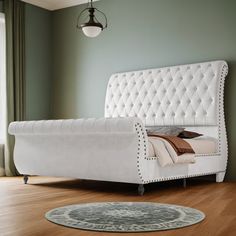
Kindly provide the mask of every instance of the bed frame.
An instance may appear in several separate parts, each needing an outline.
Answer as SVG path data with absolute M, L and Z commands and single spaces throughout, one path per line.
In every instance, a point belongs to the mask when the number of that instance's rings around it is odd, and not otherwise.
M 94 119 L 63 120 L 12 122 L 9 127 L 9 133 L 15 136 L 14 162 L 19 172 L 24 175 L 25 184 L 29 175 L 58 176 L 118 182 L 125 182 L 139 184 L 138 190 L 141 196 L 144 192 L 144 184 L 175 179 L 185 179 L 190 177 L 216 174 L 216 182 L 222 182 L 224 178 L 227 164 L 227 144 L 225 124 L 223 99 L 224 95 L 224 82 L 228 69 L 227 63 L 223 61 L 213 61 L 209 62 L 121 73 L 112 75 L 108 84 L 105 105 L 105 118 Z M 147 157 L 147 135 L 145 130 L 146 126 L 181 126 L 217 138 L 218 142 L 218 152 L 213 154 L 197 155 L 195 164 L 178 164 L 161 168 L 156 157 Z

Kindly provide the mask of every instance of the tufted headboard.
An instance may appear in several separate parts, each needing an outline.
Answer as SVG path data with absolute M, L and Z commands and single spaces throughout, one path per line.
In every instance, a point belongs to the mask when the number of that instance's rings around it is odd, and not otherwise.
M 110 79 L 108 84 L 105 105 L 105 117 L 137 117 L 141 119 L 146 126 L 179 125 L 191 126 L 218 125 L 220 118 L 223 112 L 223 94 L 224 80 L 228 70 L 227 62 L 223 61 L 208 62 L 193 64 L 167 67 L 156 69 L 150 69 L 146 70 L 113 74 Z

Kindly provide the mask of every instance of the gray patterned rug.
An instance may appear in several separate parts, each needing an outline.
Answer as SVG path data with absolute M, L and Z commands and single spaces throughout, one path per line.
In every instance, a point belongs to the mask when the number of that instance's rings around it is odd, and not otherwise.
M 201 211 L 191 208 L 175 205 L 164 204 L 145 202 L 105 202 L 103 203 L 93 203 L 70 205 L 54 209 L 46 213 L 45 217 L 51 222 L 65 226 L 86 230 L 113 232 L 143 232 L 164 230 L 175 229 L 195 224 L 203 220 L 206 216 Z

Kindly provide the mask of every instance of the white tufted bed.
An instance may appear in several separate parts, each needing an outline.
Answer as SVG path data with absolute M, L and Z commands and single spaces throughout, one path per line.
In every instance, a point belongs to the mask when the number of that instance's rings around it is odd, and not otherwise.
M 228 70 L 227 63 L 223 61 L 214 61 L 209 62 L 122 73 L 112 75 L 108 84 L 105 105 L 105 118 L 95 119 L 61 120 L 13 122 L 9 127 L 9 133 L 15 135 L 14 161 L 19 172 L 25 176 L 25 183 L 30 175 L 60 176 L 87 179 L 134 183 L 139 184 L 139 193 L 143 194 L 144 190 L 143 185 L 154 182 L 198 176 L 216 174 L 216 182 L 223 182 L 227 163 L 227 145 L 225 125 L 223 99 L 224 81 Z M 213 137 L 217 139 L 217 153 L 197 154 L 195 164 L 179 164 L 161 167 L 157 157 L 148 157 L 148 140 L 145 128 L 152 126 L 180 126 Z

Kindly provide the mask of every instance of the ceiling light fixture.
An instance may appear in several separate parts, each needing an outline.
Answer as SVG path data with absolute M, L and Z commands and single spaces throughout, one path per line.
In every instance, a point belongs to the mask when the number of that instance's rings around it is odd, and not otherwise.
M 88 37 L 92 37 L 90 38 L 97 37 L 106 27 L 107 29 L 107 18 L 105 14 L 101 11 L 94 7 L 93 6 L 93 0 L 90 0 L 89 4 L 88 2 L 88 7 L 85 8 L 79 15 L 77 19 L 77 28 L 82 29 L 83 33 Z M 84 23 L 81 24 L 80 21 L 85 12 L 89 13 L 88 14 L 89 19 L 88 22 Z M 100 13 L 100 15 L 102 15 L 105 21 L 105 24 L 100 23 L 97 19 L 95 15 L 96 12 Z

